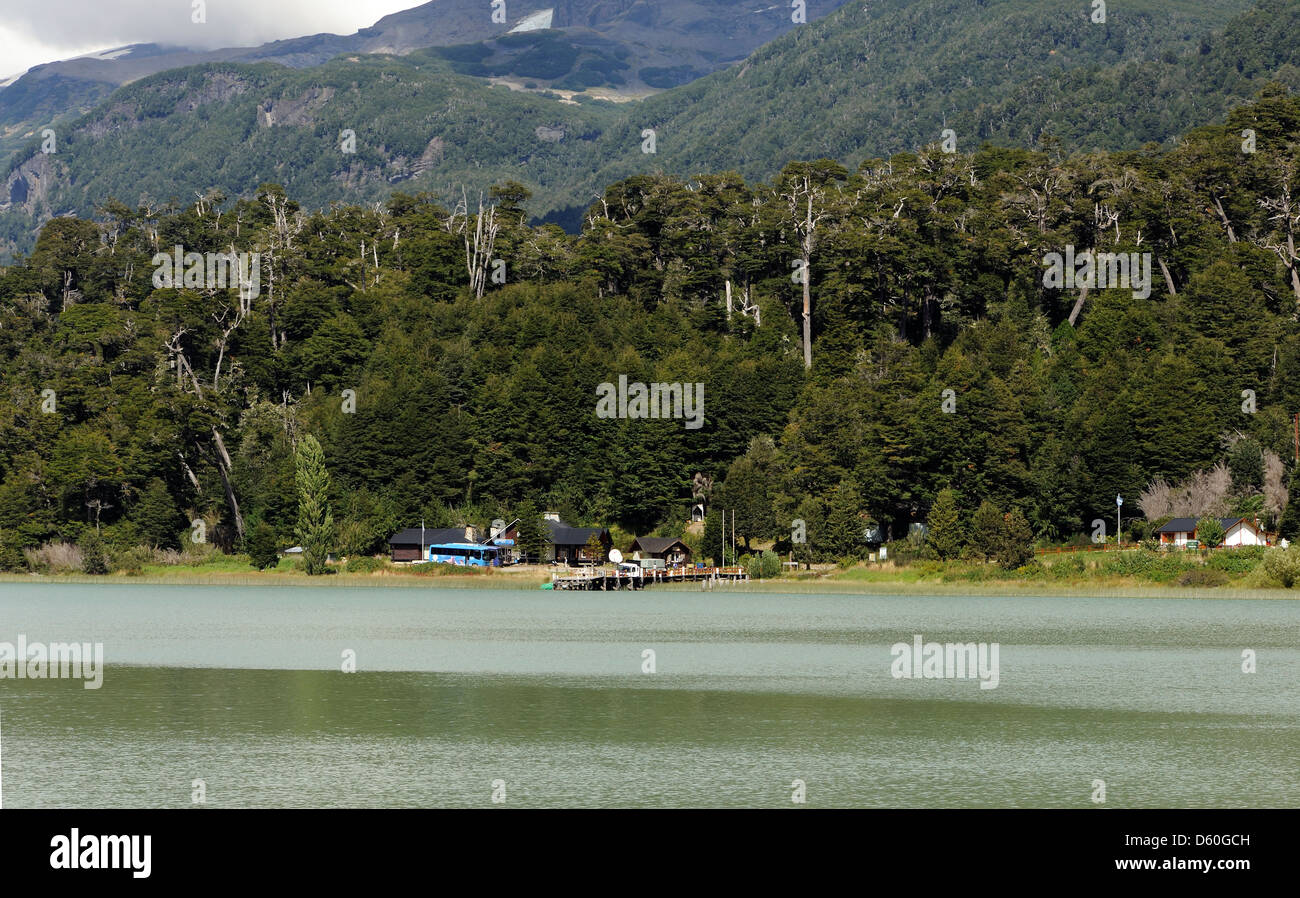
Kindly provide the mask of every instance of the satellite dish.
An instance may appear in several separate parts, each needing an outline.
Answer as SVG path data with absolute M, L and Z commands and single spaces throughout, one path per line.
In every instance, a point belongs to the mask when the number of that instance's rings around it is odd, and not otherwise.
M 620 564 L 623 560 L 623 556 L 620 550 L 616 549 L 612 549 L 609 554 L 610 561 L 615 564 Z

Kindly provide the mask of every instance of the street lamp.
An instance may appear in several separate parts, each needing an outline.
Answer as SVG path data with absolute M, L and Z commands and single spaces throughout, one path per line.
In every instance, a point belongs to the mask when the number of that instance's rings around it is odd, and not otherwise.
M 1117 494 L 1116 500 L 1117 508 L 1117 546 L 1122 544 L 1122 508 L 1123 500 L 1121 495 Z

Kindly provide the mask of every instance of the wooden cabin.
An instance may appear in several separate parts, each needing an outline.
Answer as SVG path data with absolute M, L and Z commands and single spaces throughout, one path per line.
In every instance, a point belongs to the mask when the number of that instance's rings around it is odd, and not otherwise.
M 679 538 L 637 537 L 631 545 L 630 550 L 633 559 L 652 558 L 663 560 L 668 567 L 677 567 L 689 565 L 691 556 L 691 549 Z
M 417 526 L 405 529 L 390 537 L 389 542 L 391 560 L 395 563 L 412 562 L 423 560 L 422 550 L 431 545 L 467 543 L 478 543 L 477 530 L 473 526 L 453 528 L 423 528 Z
M 574 527 L 561 520 L 555 513 L 547 513 L 544 517 L 544 522 L 549 531 L 547 560 L 562 564 L 576 565 L 589 564 L 602 564 L 606 562 L 612 545 L 612 539 L 607 528 L 599 527 Z M 599 551 L 593 551 L 591 544 L 593 537 L 600 546 Z

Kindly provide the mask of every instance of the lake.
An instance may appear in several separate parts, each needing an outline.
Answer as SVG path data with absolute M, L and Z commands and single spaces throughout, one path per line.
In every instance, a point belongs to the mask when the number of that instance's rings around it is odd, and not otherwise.
M 798 779 L 811 807 L 1091 807 L 1101 779 L 1107 807 L 1300 807 L 1300 604 L 1290 600 L 836 595 L 651 589 L 616 593 L 472 589 L 251 587 L 0 583 L 0 643 L 103 643 L 105 666 L 99 690 L 72 679 L 0 679 L 0 744 L 4 807 L 186 807 L 200 779 L 210 807 L 491 807 L 494 795 L 512 807 L 790 807 Z M 980 679 L 896 678 L 895 643 L 911 645 L 918 634 L 925 642 L 998 644 L 998 686 L 982 689 Z M 1255 653 L 1256 672 L 1242 672 L 1245 650 Z

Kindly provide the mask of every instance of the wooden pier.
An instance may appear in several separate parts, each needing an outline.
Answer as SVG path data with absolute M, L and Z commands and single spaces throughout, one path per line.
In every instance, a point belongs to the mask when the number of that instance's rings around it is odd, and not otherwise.
M 638 590 L 655 583 L 698 583 L 704 588 L 739 582 L 747 582 L 749 577 L 746 571 L 741 567 L 719 568 L 679 568 L 633 572 L 616 568 L 593 567 L 552 573 L 552 588 L 558 590 Z

